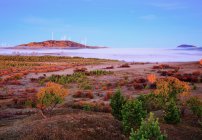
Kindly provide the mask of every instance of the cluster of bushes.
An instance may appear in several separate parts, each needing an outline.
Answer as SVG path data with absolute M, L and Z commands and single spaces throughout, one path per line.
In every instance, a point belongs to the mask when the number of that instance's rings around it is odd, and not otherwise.
M 202 115 L 202 102 L 199 98 L 195 97 L 191 97 L 188 101 L 187 99 L 187 104 L 190 109 L 192 110 L 193 114 L 197 116 L 199 120 L 201 119 Z
M 118 68 L 129 68 L 131 66 L 127 63 L 123 64 Z
M 171 66 L 166 64 L 163 64 L 159 65 L 153 66 L 153 69 L 181 69 L 179 67 Z
M 87 78 L 85 74 L 83 73 L 75 73 L 71 75 L 53 75 L 48 78 L 49 81 L 57 83 L 64 85 L 66 84 L 75 82 L 80 83 L 84 81 L 85 80 L 87 80 Z
M 112 115 L 116 118 L 122 122 L 124 132 L 128 134 L 132 128 L 130 140 L 155 138 L 156 139 L 166 139 L 165 134 L 161 134 L 160 129 L 158 125 L 158 119 L 154 119 L 153 114 L 150 113 L 149 119 L 146 120 L 147 112 L 150 112 L 158 110 L 163 110 L 163 115 L 164 121 L 169 124 L 176 124 L 180 122 L 182 114 L 183 106 L 189 107 L 192 112 L 197 116 L 198 120 L 200 120 L 202 115 L 202 101 L 199 100 L 199 98 L 193 97 L 190 96 L 190 88 L 188 84 L 177 79 L 172 77 L 167 78 L 159 79 L 155 82 L 156 88 L 153 93 L 142 95 L 135 99 L 131 99 L 127 100 L 122 96 L 120 90 L 119 90 L 113 95 L 111 99 L 110 104 L 112 108 Z M 135 128 L 137 131 L 133 132 Z
M 84 81 L 79 84 L 79 88 L 85 90 L 91 90 L 93 88 L 90 82 L 88 81 Z
M 113 72 L 112 71 L 100 70 L 93 70 L 89 72 L 89 75 L 94 75 L 98 76 L 103 75 L 113 74 Z
M 108 104 L 103 103 L 105 102 L 95 102 L 81 101 L 77 101 L 79 102 L 75 102 L 74 104 L 68 106 L 76 109 L 81 109 L 87 111 L 103 112 L 110 113 L 111 111 L 111 106 Z
M 200 72 L 194 71 L 196 72 L 191 73 L 177 74 L 173 76 L 181 80 L 182 81 L 194 83 L 198 83 L 202 82 L 202 74 Z
M 84 92 L 79 90 L 80 91 L 76 91 L 78 92 L 74 93 L 73 97 L 76 98 L 86 98 L 93 99 L 94 97 L 94 95 L 92 91 L 88 91 Z
M 3 81 L 5 83 L 6 83 L 11 80 L 21 79 L 24 76 L 30 73 L 33 73 L 38 74 L 36 73 L 51 72 L 56 71 L 63 70 L 67 68 L 67 66 L 64 66 L 60 65 L 62 66 L 49 65 L 46 64 L 41 66 L 25 67 L 16 68 L 18 67 L 10 68 L 8 68 L 4 70 L 0 70 L 0 76 L 4 76 Z
M 146 121 L 145 119 L 147 115 L 147 111 L 142 101 L 137 99 L 132 99 L 126 100 L 121 93 L 119 89 L 114 95 L 111 99 L 110 104 L 112 108 L 112 115 L 117 119 L 121 121 L 123 126 L 123 130 L 125 134 L 129 134 L 131 131 L 130 140 L 148 139 L 152 138 L 156 139 L 160 138 L 165 139 L 166 137 L 165 135 L 161 133 L 158 123 L 158 119 L 154 119 L 153 115 L 150 115 L 149 119 Z M 138 130 L 134 132 L 134 128 Z
M 108 60 L 106 59 L 102 59 L 90 58 L 74 57 L 58 56 L 2 56 L 1 54 L 0 59 L 2 61 L 7 61 L 24 62 L 75 62 L 79 63 L 80 61 L 80 63 L 84 62 L 88 63 L 92 62 L 90 63 L 97 62 L 103 62 Z

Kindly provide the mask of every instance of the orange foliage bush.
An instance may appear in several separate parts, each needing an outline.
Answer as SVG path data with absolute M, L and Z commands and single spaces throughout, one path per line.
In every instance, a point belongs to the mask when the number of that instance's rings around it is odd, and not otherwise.
M 164 96 L 165 97 L 175 97 L 173 98 L 182 97 L 180 98 L 187 96 L 191 95 L 190 94 L 190 89 L 191 89 L 189 85 L 185 82 L 183 82 L 176 78 L 172 77 L 167 77 L 169 78 L 162 78 L 157 80 L 156 84 L 156 88 L 157 88 L 154 92 L 155 94 Z
M 36 94 L 37 102 L 37 107 L 43 111 L 41 112 L 48 111 L 52 111 L 52 110 L 57 104 L 62 103 L 62 102 L 67 94 L 68 94 L 66 89 L 65 89 L 60 85 L 55 83 L 49 82 L 48 82 L 45 87 L 40 89 L 40 91 Z
M 202 65 L 202 59 L 199 61 L 200 65 Z
M 102 90 L 107 90 L 107 86 L 105 85 L 103 85 L 102 88 Z
M 156 76 L 157 75 L 151 74 L 147 76 L 147 80 L 152 84 L 156 82 Z

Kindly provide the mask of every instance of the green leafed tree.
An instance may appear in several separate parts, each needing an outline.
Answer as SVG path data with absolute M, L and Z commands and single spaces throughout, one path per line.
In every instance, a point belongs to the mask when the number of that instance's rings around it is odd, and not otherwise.
M 164 119 L 167 123 L 172 124 L 176 124 L 180 122 L 180 111 L 175 102 L 173 99 L 171 99 L 166 106 L 165 110 L 165 114 Z
M 139 126 L 141 122 L 142 119 L 145 118 L 147 113 L 145 109 L 143 108 L 142 103 L 141 101 L 137 100 L 129 100 L 129 102 L 128 100 L 124 106 L 123 105 L 122 114 L 122 121 L 124 132 L 126 133 L 130 132 L 131 128 L 133 128 L 135 126 Z
M 158 119 L 156 119 L 154 118 L 154 114 L 152 113 L 150 113 L 149 118 L 146 120 L 142 120 L 140 128 L 136 131 L 134 133 L 134 131 L 132 128 L 131 131 L 130 135 L 129 140 L 164 140 L 166 139 L 166 135 L 161 133 L 161 131 L 159 125 Z
M 112 96 L 110 101 L 110 105 L 112 109 L 112 114 L 116 119 L 121 120 L 122 120 L 122 116 L 121 111 L 123 107 L 123 106 L 125 103 L 126 102 L 123 96 L 124 95 L 122 95 L 120 90 L 117 90 L 113 96 Z

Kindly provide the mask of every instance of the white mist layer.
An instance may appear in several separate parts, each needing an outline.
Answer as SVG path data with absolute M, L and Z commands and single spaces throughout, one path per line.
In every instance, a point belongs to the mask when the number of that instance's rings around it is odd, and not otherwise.
M 182 62 L 195 61 L 199 61 L 202 57 L 202 50 L 198 49 L 160 49 L 154 48 L 156 49 L 148 48 L 150 49 L 142 48 L 107 48 L 103 49 L 0 49 L 0 55 L 35 55 L 39 56 L 43 55 L 64 56 L 75 56 L 87 58 L 95 58 L 112 59 L 130 62 Z

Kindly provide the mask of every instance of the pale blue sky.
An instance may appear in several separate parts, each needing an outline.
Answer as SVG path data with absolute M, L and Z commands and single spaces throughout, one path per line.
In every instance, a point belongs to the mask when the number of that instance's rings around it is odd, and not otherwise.
M 65 36 L 79 42 L 86 38 L 89 45 L 105 46 L 112 47 L 168 47 L 173 48 L 181 44 L 192 44 L 198 46 L 202 46 L 202 0 L 0 0 L 0 43 L 8 43 L 14 45 L 35 41 L 42 41 L 51 39 L 51 33 L 54 32 L 54 39 L 58 40 Z

